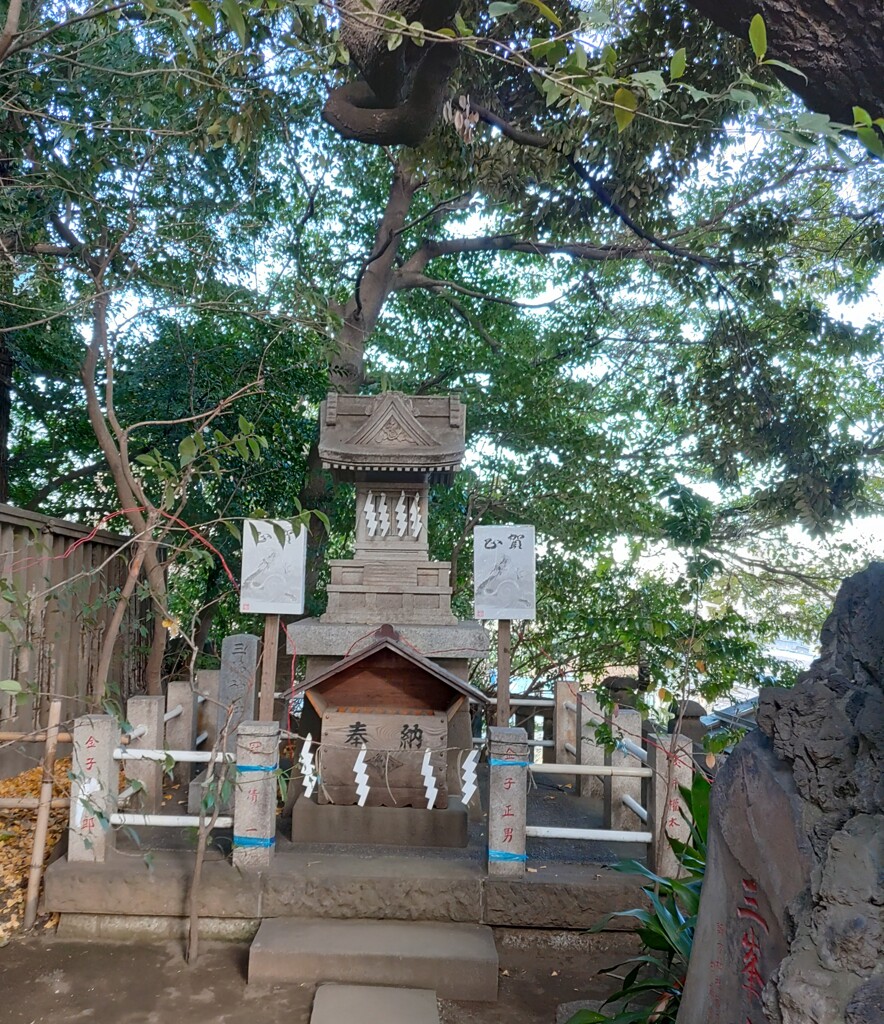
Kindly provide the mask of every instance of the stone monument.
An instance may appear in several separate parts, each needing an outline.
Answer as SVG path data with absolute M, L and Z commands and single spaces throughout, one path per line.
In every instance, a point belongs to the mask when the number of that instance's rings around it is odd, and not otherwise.
M 845 581 L 821 633 L 821 655 L 792 689 L 768 688 L 761 692 L 757 729 L 737 745 L 718 775 L 712 791 L 707 868 L 691 960 L 678 1024 L 877 1024 L 884 1021 L 884 924 L 881 880 L 884 875 L 884 563 L 879 562 Z
M 355 548 L 353 558 L 331 560 L 327 610 L 320 618 L 303 620 L 287 625 L 289 649 L 307 657 L 305 687 L 329 674 L 342 660 L 352 658 L 378 642 L 379 627 L 390 625 L 398 644 L 466 684 L 471 660 L 487 655 L 489 639 L 478 621 L 459 621 L 451 611 L 450 563 L 430 560 L 427 534 L 430 484 L 451 484 L 464 455 L 465 409 L 457 397 L 409 396 L 392 391 L 375 396 L 328 395 L 320 410 L 319 457 L 337 481 L 356 484 Z M 469 701 L 463 699 L 447 721 L 447 746 L 464 754 L 448 758 L 446 788 L 449 798 L 461 793 L 460 763 L 472 747 Z M 315 738 L 321 737 L 322 719 L 310 701 L 305 701 L 301 729 Z M 318 812 L 296 807 L 296 816 Z

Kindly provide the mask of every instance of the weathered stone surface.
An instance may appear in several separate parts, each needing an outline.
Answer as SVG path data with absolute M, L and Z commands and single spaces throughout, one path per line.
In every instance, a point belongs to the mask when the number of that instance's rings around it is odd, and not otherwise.
M 294 806 L 292 814 L 292 838 L 294 842 L 385 845 L 463 848 L 468 844 L 468 814 L 461 802 L 453 798 L 446 808 L 429 811 L 425 809 L 402 807 L 363 807 L 341 804 L 319 804 L 309 799 L 299 799 Z
M 732 1020 L 781 1024 L 833 1024 L 881 1020 L 882 905 L 881 880 L 884 870 L 884 563 L 874 563 L 865 571 L 845 581 L 821 634 L 822 654 L 791 690 L 763 689 L 758 718 L 760 729 L 741 742 L 718 775 L 713 791 L 707 871 L 692 960 L 678 1021 L 682 1024 L 730 1024 Z
M 412 989 L 354 985 L 322 985 L 317 990 L 309 1024 L 339 1024 L 343 1021 L 357 1020 L 364 1024 L 439 1024 L 439 1015 L 435 991 L 423 989 Z
M 522 879 L 488 878 L 484 885 L 485 903 L 484 922 L 494 926 L 516 925 L 520 927 L 563 928 L 590 928 L 609 912 L 643 905 L 641 879 L 600 870 L 588 885 L 584 867 L 541 875 L 528 874 Z M 610 930 L 631 929 L 633 925 L 627 918 L 613 918 L 607 926 Z

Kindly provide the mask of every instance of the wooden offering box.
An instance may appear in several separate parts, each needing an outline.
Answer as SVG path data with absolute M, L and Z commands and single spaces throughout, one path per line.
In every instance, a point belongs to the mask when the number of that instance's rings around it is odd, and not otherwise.
M 365 768 L 370 788 L 366 806 L 427 807 L 427 788 L 422 769 L 426 751 L 431 751 L 430 762 L 437 791 L 434 807 L 445 808 L 448 804 L 447 774 L 450 719 L 470 700 L 487 703 L 485 695 L 402 643 L 392 633 L 355 655 L 344 659 L 299 689 L 321 718 L 318 798 L 320 803 L 353 804 L 359 803 L 354 767 L 359 751 L 365 748 Z

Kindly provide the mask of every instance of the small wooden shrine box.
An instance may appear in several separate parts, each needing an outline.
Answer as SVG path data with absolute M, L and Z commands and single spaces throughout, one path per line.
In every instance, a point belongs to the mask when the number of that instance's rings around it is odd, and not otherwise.
M 427 808 L 427 785 L 422 770 L 427 750 L 437 792 L 434 807 L 445 808 L 448 804 L 449 721 L 467 700 L 487 704 L 487 696 L 404 644 L 392 630 L 384 626 L 376 642 L 339 662 L 295 692 L 305 695 L 321 720 L 320 745 L 317 761 L 319 778 L 318 797 L 319 803 L 356 804 L 359 799 L 354 768 L 358 754 L 364 747 L 366 772 L 370 788 L 366 805 Z

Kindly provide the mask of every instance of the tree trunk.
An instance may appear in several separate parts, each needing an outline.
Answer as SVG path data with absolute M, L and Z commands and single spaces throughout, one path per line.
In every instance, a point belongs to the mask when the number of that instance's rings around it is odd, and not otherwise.
M 807 80 L 780 69 L 773 69 L 783 82 L 813 110 L 827 114 L 834 120 L 853 125 L 852 106 L 858 105 L 866 109 L 873 118 L 884 115 L 884 5 L 878 0 L 863 3 L 846 0 L 800 0 L 796 3 L 785 0 L 735 0 L 727 4 L 716 0 L 687 0 L 690 5 L 721 28 L 743 39 L 747 38 L 750 20 L 757 12 L 763 16 L 767 30 L 768 56 L 791 65 L 807 76 Z
M 9 437 L 11 422 L 11 395 L 13 359 L 5 340 L 5 336 L 0 336 L 0 502 L 7 502 L 9 497 L 9 482 L 8 478 L 9 466 Z

